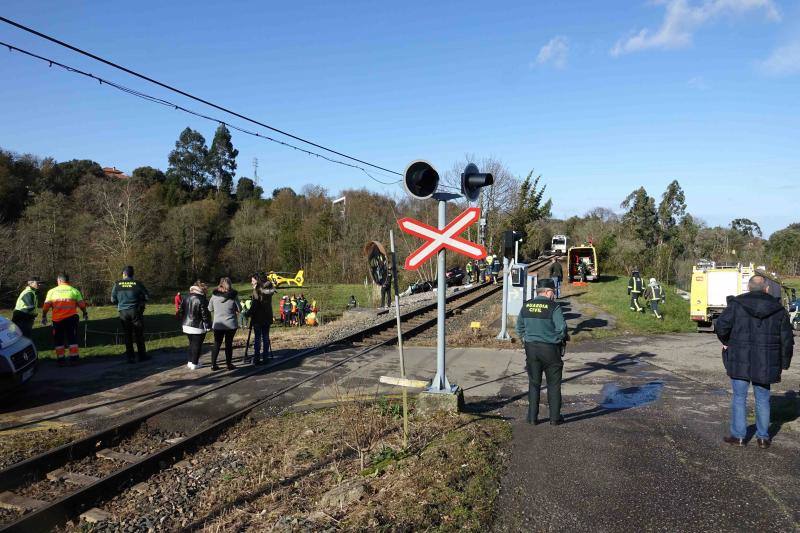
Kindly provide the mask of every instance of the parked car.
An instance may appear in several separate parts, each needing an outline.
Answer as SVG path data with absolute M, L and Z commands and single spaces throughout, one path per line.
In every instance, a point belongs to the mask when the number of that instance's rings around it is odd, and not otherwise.
M 800 299 L 797 299 L 789 303 L 788 309 L 792 326 L 795 331 L 800 330 Z
M 446 282 L 447 286 L 459 286 L 463 284 L 466 274 L 464 270 L 460 266 L 456 266 L 446 271 Z
M 36 371 L 38 360 L 38 354 L 34 345 L 31 340 L 23 336 L 15 324 L 6 318 L 0 317 L 0 393 L 4 393 L 14 389 L 31 379 Z

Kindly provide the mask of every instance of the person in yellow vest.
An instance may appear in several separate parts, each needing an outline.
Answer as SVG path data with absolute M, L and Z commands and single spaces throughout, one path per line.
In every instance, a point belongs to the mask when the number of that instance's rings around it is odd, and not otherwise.
M 46 326 L 48 313 L 52 308 L 53 333 L 54 347 L 58 365 L 63 365 L 67 360 L 65 356 L 68 349 L 69 355 L 68 362 L 72 365 L 77 364 L 79 358 L 78 337 L 78 326 L 79 322 L 78 309 L 82 311 L 84 320 L 88 320 L 87 304 L 79 290 L 70 285 L 68 275 L 60 272 L 57 276 L 57 286 L 49 290 L 46 296 L 43 308 L 42 325 Z
M 37 291 L 40 286 L 40 280 L 35 277 L 30 277 L 24 289 L 20 294 L 16 302 L 12 317 L 12 321 L 20 330 L 23 336 L 30 338 L 32 333 L 33 327 L 39 308 Z

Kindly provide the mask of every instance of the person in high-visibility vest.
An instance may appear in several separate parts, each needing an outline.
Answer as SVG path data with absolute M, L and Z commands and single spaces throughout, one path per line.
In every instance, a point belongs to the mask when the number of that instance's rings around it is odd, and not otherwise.
M 659 311 L 659 303 L 665 303 L 665 293 L 664 291 L 655 278 L 650 278 L 648 290 L 646 294 L 647 300 L 649 301 L 651 309 L 658 320 L 663 320 L 663 316 Z
M 467 282 L 472 284 L 473 280 L 473 271 L 474 267 L 472 261 L 468 260 L 465 266 Z
M 644 309 L 639 304 L 638 298 L 643 294 L 643 281 L 639 272 L 638 269 L 634 269 L 629 280 L 628 289 L 628 293 L 631 297 L 630 304 L 630 310 L 637 312 L 644 312 Z
M 42 325 L 47 325 L 47 318 L 49 311 L 53 311 L 52 319 L 54 347 L 58 364 L 63 365 L 67 360 L 65 356 L 68 349 L 69 356 L 68 360 L 71 365 L 77 364 L 79 358 L 78 337 L 78 326 L 79 322 L 78 309 L 82 311 L 84 320 L 88 320 L 87 305 L 80 291 L 70 284 L 68 275 L 60 272 L 57 276 L 57 286 L 49 290 L 46 296 L 43 308 Z
M 33 327 L 39 308 L 37 291 L 40 286 L 40 280 L 35 277 L 31 277 L 27 282 L 26 286 L 18 297 L 12 316 L 12 321 L 20 330 L 24 336 L 30 338 L 32 333 Z

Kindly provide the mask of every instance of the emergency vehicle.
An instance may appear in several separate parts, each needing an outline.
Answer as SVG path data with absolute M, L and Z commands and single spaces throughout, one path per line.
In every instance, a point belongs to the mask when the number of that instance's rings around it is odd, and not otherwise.
M 728 297 L 737 296 L 747 291 L 748 282 L 751 277 L 757 273 L 765 277 L 769 286 L 769 294 L 779 299 L 783 298 L 782 284 L 772 275 L 767 273 L 751 264 L 747 265 L 728 263 L 717 263 L 710 261 L 701 261 L 693 267 L 690 296 L 690 318 L 697 323 L 698 331 L 713 332 L 716 319 L 720 316 L 726 307 Z
M 568 276 L 569 281 L 580 281 L 579 261 L 585 263 L 588 268 L 588 273 L 586 277 L 587 281 L 597 281 L 599 278 L 599 269 L 596 251 L 592 244 L 586 244 L 579 246 L 570 247 L 567 254 Z
M 36 371 L 38 359 L 38 354 L 34 345 L 31 340 L 23 336 L 18 327 L 12 321 L 0 316 L 0 394 L 10 391 L 31 379 Z

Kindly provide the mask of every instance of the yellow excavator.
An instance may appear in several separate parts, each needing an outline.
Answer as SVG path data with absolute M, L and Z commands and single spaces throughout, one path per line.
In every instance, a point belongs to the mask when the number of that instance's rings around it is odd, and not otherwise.
M 298 287 L 302 287 L 304 283 L 304 272 L 301 268 L 294 277 L 285 277 L 281 274 L 290 274 L 285 272 L 277 273 L 271 270 L 268 274 L 267 277 L 273 284 L 276 288 L 283 286 L 292 287 L 290 286 Z

